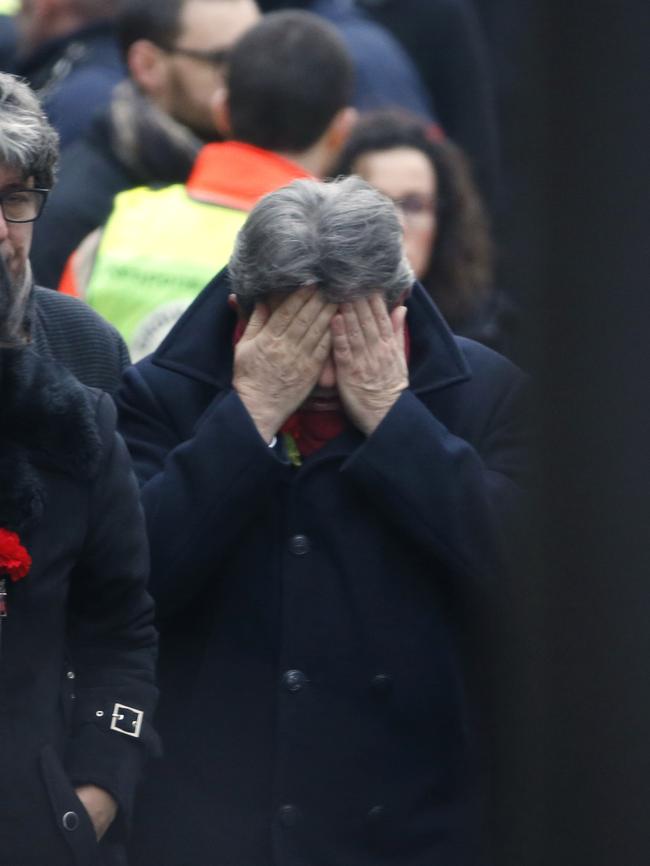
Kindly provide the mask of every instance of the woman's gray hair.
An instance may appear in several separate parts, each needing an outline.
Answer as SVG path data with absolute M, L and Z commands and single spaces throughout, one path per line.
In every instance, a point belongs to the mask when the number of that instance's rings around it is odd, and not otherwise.
M 381 290 L 390 308 L 411 286 L 415 277 L 402 247 L 402 229 L 394 204 L 365 181 L 355 176 L 327 182 L 300 180 L 267 195 L 258 202 L 239 233 L 229 265 L 232 287 L 244 311 L 250 312 L 256 302 L 274 293 L 288 294 L 305 285 L 317 286 L 331 302 L 342 303 Z
M 53 183 L 59 152 L 58 135 L 49 123 L 35 94 L 25 82 L 10 74 L 0 72 L 0 163 L 18 170 L 24 179 L 33 177 L 36 187 L 50 189 Z

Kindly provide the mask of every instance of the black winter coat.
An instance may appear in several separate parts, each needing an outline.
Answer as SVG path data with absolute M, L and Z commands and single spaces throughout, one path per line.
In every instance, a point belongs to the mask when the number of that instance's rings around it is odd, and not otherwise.
M 33 350 L 45 360 L 59 362 L 77 377 L 85 385 L 114 394 L 120 384 L 123 372 L 130 363 L 130 359 L 127 347 L 117 330 L 88 305 L 81 300 L 47 289 L 33 287 L 28 314 Z
M 1 622 L 0 671 L 0 860 L 1 866 L 90 866 L 124 864 L 123 839 L 146 746 L 156 746 L 150 720 L 156 694 L 154 672 L 156 642 L 152 602 L 145 590 L 148 558 L 142 515 L 126 449 L 115 431 L 115 408 L 109 397 L 83 387 L 57 363 L 42 360 L 29 349 L 0 351 L 0 527 L 17 532 L 32 558 L 31 571 L 17 583 L 6 579 L 7 615 Z M 118 819 L 98 846 L 90 820 L 73 788 L 86 783 L 106 788 L 119 803 Z M 142 710 L 140 736 L 131 735 Z
M 126 71 L 115 36 L 113 25 L 109 20 L 98 20 L 63 36 L 50 39 L 40 45 L 29 55 L 16 58 L 14 72 L 27 79 L 32 88 L 37 91 L 49 120 L 60 135 L 60 145 L 63 150 L 82 135 L 89 126 L 94 113 L 108 104 L 115 85 L 124 78 Z
M 151 590 L 158 602 L 162 636 L 163 697 L 159 719 L 167 756 L 148 786 L 136 830 L 138 866 L 192 866 L 211 862 L 223 866 L 475 866 L 482 861 L 477 849 L 475 724 L 458 653 L 464 608 L 484 606 L 503 576 L 502 529 L 520 508 L 524 453 L 523 420 L 517 412 L 525 378 L 511 363 L 481 345 L 454 338 L 419 285 L 408 303 L 411 341 L 410 386 L 369 439 L 351 428 L 294 468 L 279 447 L 267 448 L 231 385 L 233 316 L 227 308 L 228 278 L 226 271 L 205 289 L 155 354 L 127 371 L 118 400 L 122 427 L 140 479 L 152 550 Z

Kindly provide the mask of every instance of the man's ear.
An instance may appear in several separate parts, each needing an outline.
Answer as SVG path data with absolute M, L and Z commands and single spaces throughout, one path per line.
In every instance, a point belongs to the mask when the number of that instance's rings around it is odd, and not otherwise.
M 59 0 L 37 0 L 37 2 L 32 4 L 33 10 L 33 14 L 39 17 L 40 20 L 46 19 L 59 16 L 62 12 L 66 12 L 68 4 Z
M 358 119 L 359 115 L 358 111 L 354 108 L 349 106 L 338 111 L 331 122 L 325 134 L 325 142 L 332 159 L 336 157 L 344 145 Z
M 211 111 L 214 125 L 220 135 L 225 139 L 232 137 L 232 131 L 230 119 L 229 92 L 226 85 L 220 85 L 211 98 Z
M 131 77 L 139 88 L 155 102 L 157 97 L 162 95 L 166 87 L 168 76 L 168 68 L 165 54 L 161 48 L 149 40 L 145 39 L 138 39 L 130 45 L 127 55 L 127 64 Z
M 249 317 L 245 314 L 240 305 L 237 298 L 236 294 L 230 293 L 228 296 L 228 306 L 237 316 L 239 320 L 246 321 Z

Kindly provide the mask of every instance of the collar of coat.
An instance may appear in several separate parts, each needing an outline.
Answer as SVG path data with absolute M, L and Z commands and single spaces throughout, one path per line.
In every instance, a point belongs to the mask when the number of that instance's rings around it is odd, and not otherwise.
M 236 317 L 226 301 L 231 290 L 227 267 L 209 283 L 180 319 L 152 357 L 152 363 L 222 389 L 231 387 L 233 362 L 232 337 Z M 418 395 L 423 395 L 450 385 L 464 382 L 471 377 L 470 369 L 453 335 L 436 307 L 420 284 L 416 283 L 407 302 L 411 354 L 409 368 L 411 390 Z
M 43 360 L 29 348 L 0 349 L 0 527 L 17 530 L 41 516 L 45 499 L 43 484 L 38 469 L 44 468 L 61 472 L 76 479 L 87 480 L 96 474 L 101 457 L 102 445 L 92 393 L 81 385 L 65 368 L 54 362 Z
M 192 198 L 240 210 L 250 211 L 262 196 L 297 179 L 313 177 L 298 164 L 273 152 L 240 141 L 227 141 L 207 144 L 200 150 L 186 184 L 187 190 Z

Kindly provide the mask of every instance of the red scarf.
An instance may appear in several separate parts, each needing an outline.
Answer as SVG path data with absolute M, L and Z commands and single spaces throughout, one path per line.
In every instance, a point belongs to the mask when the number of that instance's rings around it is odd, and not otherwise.
M 349 422 L 346 416 L 340 410 L 324 411 L 311 411 L 299 408 L 284 422 L 279 431 L 290 437 L 301 456 L 306 457 L 317 451 L 349 427 Z M 239 318 L 233 334 L 233 347 L 237 343 L 243 334 L 247 323 Z M 404 339 L 405 355 L 408 363 L 410 353 L 410 337 L 408 327 L 405 322 L 404 327 Z

